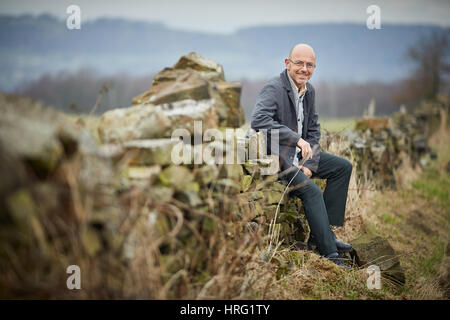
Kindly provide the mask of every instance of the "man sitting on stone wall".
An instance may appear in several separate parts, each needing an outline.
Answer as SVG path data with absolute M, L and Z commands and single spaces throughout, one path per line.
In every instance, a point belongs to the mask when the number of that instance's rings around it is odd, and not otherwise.
M 280 160 L 281 174 L 282 178 L 290 182 L 290 186 L 295 188 L 289 194 L 300 198 L 305 209 L 306 217 L 311 231 L 308 243 L 309 249 L 316 245 L 320 254 L 340 266 L 345 266 L 338 252 L 348 252 L 352 250 L 352 246 L 337 239 L 329 225 L 342 226 L 344 223 L 345 209 L 349 182 L 352 170 L 352 164 L 347 160 L 325 152 L 321 152 L 319 145 L 320 133 L 320 126 L 318 122 L 318 115 L 315 109 L 315 92 L 313 87 L 308 81 L 311 77 L 316 66 L 316 57 L 314 51 L 309 45 L 299 44 L 294 46 L 285 62 L 286 68 L 278 77 L 272 79 L 264 86 L 259 95 L 252 116 L 251 127 L 256 130 L 267 130 L 270 138 L 272 130 L 277 130 L 279 140 L 278 153 Z M 323 195 L 320 188 L 310 178 L 327 179 L 326 186 Z M 267 143 L 269 154 L 271 143 Z

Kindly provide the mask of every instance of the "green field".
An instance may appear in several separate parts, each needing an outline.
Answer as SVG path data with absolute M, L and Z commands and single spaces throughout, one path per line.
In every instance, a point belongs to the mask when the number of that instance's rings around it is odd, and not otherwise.
M 341 132 L 349 129 L 353 131 L 355 124 L 355 118 L 326 118 L 320 119 L 319 117 L 319 122 L 321 126 L 321 129 L 325 129 L 326 131 L 335 133 L 337 132 Z M 245 136 L 245 132 L 250 128 L 250 123 L 246 122 L 240 129 L 239 127 L 239 131 L 238 135 L 241 136 Z
M 326 130 L 330 132 L 339 132 L 344 131 L 349 129 L 354 130 L 355 118 L 328 118 L 320 119 L 319 117 L 319 123 L 321 124 L 321 128 Z

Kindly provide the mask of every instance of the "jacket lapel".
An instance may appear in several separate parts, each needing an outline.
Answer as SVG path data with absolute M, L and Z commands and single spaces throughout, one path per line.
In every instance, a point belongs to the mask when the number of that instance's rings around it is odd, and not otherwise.
M 280 75 L 281 78 L 283 83 L 284 88 L 287 90 L 289 98 L 290 98 L 291 104 L 290 104 L 297 119 L 297 111 L 296 109 L 294 95 L 288 78 L 287 73 L 287 69 L 285 69 Z

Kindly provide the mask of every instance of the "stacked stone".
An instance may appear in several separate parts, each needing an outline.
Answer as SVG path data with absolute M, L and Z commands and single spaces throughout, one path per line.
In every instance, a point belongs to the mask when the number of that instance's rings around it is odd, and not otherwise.
M 244 175 L 241 181 L 241 192 L 237 197 L 239 203 L 242 216 L 248 221 L 247 226 L 250 230 L 254 230 L 257 226 L 261 226 L 264 234 L 268 235 L 270 229 L 278 230 L 279 234 L 278 236 L 284 246 L 289 246 L 301 241 L 306 241 L 308 228 L 302 212 L 303 208 L 299 199 L 288 196 L 289 188 L 286 183 L 278 180 L 278 175 L 273 173 L 278 172 L 278 158 L 265 156 L 260 154 L 258 159 L 251 159 L 246 161 L 244 165 Z M 266 150 L 263 134 L 260 132 L 250 137 L 248 150 L 254 148 L 253 143 L 258 144 L 258 150 Z M 272 167 L 273 161 L 277 164 Z
M 100 269 L 92 271 L 92 281 L 89 286 L 101 286 L 104 282 L 115 283 L 120 282 L 124 274 L 120 271 L 122 254 L 121 245 L 122 241 L 118 232 L 120 223 L 125 217 L 124 212 L 119 209 L 119 203 L 115 193 L 116 187 L 113 167 L 109 159 L 104 157 L 90 133 L 79 127 L 64 115 L 30 99 L 9 95 L 0 94 L 0 111 L 2 115 L 0 122 L 0 174 L 2 178 L 0 189 L 0 267 L 3 271 L 0 277 L 2 296 L 17 297 L 30 297 L 47 298 L 60 291 L 66 279 L 65 270 L 69 265 L 74 263 L 85 269 L 89 259 L 96 258 L 90 265 L 102 265 L 106 268 L 110 268 L 111 272 L 101 273 Z M 23 272 L 23 276 L 12 281 L 10 277 L 18 272 Z M 110 285 L 108 290 L 119 289 Z
M 394 172 L 402 163 L 402 153 L 408 158 L 412 166 L 426 166 L 435 155 L 428 145 L 428 140 L 439 126 L 443 113 L 448 113 L 449 101 L 442 100 L 434 103 L 423 103 L 411 113 L 404 111 L 397 112 L 390 118 L 381 118 L 367 117 L 356 120 L 355 130 L 347 132 L 346 136 L 351 147 L 347 155 L 350 156 L 350 150 L 357 163 L 357 174 L 366 181 L 374 182 L 377 187 L 394 187 L 396 182 Z
M 445 97 L 438 97 L 437 101 L 423 101 L 411 114 L 403 111 L 395 113 L 392 118 L 393 125 L 397 134 L 399 147 L 408 155 L 413 165 L 417 165 L 426 166 L 434 155 L 428 144 L 428 140 L 436 131 L 443 124 L 442 121 L 448 121 L 448 114 L 450 103 Z
M 400 150 L 397 141 L 397 131 L 391 130 L 390 118 L 363 118 L 356 121 L 355 131 L 349 132 L 347 135 L 350 141 L 350 147 L 357 164 L 356 169 L 358 175 L 366 181 L 376 182 L 377 186 L 394 186 L 395 182 L 393 173 L 400 163 L 400 157 L 398 157 Z

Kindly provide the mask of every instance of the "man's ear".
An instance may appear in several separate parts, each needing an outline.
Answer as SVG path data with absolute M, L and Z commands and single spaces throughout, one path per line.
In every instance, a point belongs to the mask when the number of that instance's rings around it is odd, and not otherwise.
M 289 65 L 290 63 L 289 59 L 286 58 L 285 61 L 285 65 L 287 69 L 289 69 Z

